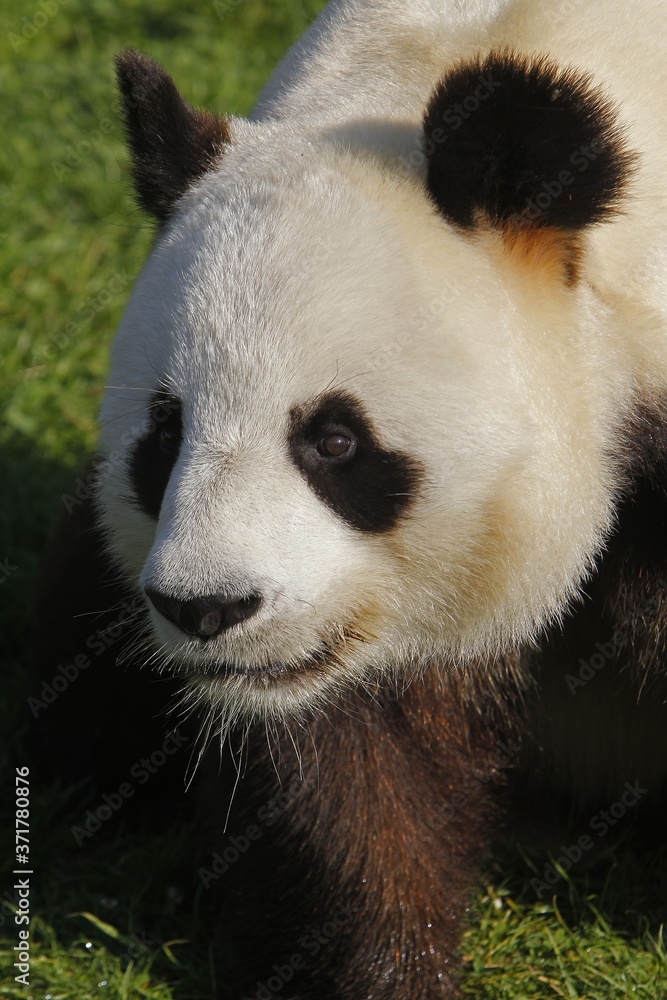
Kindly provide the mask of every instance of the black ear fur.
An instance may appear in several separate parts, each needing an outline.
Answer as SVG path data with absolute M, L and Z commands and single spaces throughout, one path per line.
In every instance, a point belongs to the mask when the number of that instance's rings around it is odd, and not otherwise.
M 116 57 L 117 79 L 122 99 L 128 141 L 133 160 L 133 177 L 139 203 L 160 221 L 166 220 L 173 210 L 175 204 L 195 179 L 213 167 L 228 139 L 227 121 L 208 112 L 194 109 L 184 101 L 169 75 L 154 61 L 133 50 L 127 50 Z
M 424 146 L 428 161 L 428 188 L 442 215 L 463 229 L 473 227 L 481 218 L 496 225 L 512 227 L 552 227 L 572 232 L 609 217 L 617 208 L 635 158 L 626 148 L 614 108 L 587 76 L 573 69 L 562 69 L 545 57 L 526 58 L 506 50 L 460 63 L 443 78 L 433 94 L 424 118 Z

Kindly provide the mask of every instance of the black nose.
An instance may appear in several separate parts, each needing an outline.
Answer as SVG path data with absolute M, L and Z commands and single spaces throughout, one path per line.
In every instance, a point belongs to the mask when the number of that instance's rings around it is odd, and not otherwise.
M 228 595 L 207 596 L 186 600 L 180 600 L 155 590 L 147 588 L 145 592 L 148 599 L 162 615 L 186 633 L 204 638 L 210 638 L 238 623 L 250 618 L 259 608 L 262 599 L 258 594 L 230 600 Z

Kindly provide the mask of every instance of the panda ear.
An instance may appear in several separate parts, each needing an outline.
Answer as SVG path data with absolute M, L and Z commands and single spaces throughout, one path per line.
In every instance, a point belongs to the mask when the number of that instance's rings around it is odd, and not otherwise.
M 133 161 L 133 178 L 139 203 L 160 221 L 166 220 L 172 212 L 176 203 L 195 179 L 214 166 L 229 138 L 227 121 L 208 112 L 194 109 L 184 101 L 169 75 L 154 61 L 135 51 L 127 50 L 116 58 L 117 79 L 123 105 L 127 137 Z
M 464 230 L 492 227 L 501 232 L 507 249 L 537 263 L 552 265 L 567 282 L 575 280 L 580 236 L 585 228 L 614 215 L 636 158 L 626 148 L 613 106 L 592 84 L 590 78 L 572 69 L 561 70 L 548 58 L 524 58 L 507 51 L 460 63 L 440 81 L 432 97 L 424 118 L 424 147 L 428 161 L 428 188 L 439 210 L 447 220 Z

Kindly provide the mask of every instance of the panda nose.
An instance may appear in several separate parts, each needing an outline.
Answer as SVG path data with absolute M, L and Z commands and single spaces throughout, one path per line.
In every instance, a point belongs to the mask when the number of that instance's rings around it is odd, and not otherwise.
M 145 592 L 148 599 L 160 614 L 176 625 L 185 633 L 208 639 L 233 626 L 250 618 L 258 609 L 263 599 L 258 594 L 230 600 L 228 595 L 205 596 L 186 600 L 180 600 L 150 588 L 146 588 Z

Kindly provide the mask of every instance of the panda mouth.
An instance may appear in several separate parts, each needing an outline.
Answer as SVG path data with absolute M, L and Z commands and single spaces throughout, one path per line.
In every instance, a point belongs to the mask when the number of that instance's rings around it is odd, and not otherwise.
M 321 637 L 318 645 L 310 652 L 298 659 L 270 660 L 259 663 L 244 663 L 226 659 L 189 662 L 187 673 L 191 680 L 213 684 L 235 680 L 258 684 L 284 681 L 306 676 L 322 679 L 333 668 L 345 669 L 350 649 L 375 638 L 368 628 L 363 626 L 359 616 L 332 635 Z M 371 616 L 366 612 L 367 620 Z
M 315 671 L 321 671 L 324 666 L 337 659 L 335 647 L 324 644 L 301 660 L 295 662 L 273 661 L 261 664 L 244 664 L 225 660 L 202 664 L 195 670 L 190 670 L 190 676 L 200 678 L 209 678 L 213 681 L 228 678 L 238 678 L 252 680 L 279 679 Z
M 260 679 L 266 677 L 275 678 L 301 672 L 306 668 L 306 664 L 288 664 L 280 662 L 274 662 L 263 665 L 255 665 L 239 664 L 225 661 L 204 666 L 196 673 L 213 678 L 236 677 L 255 678 Z

